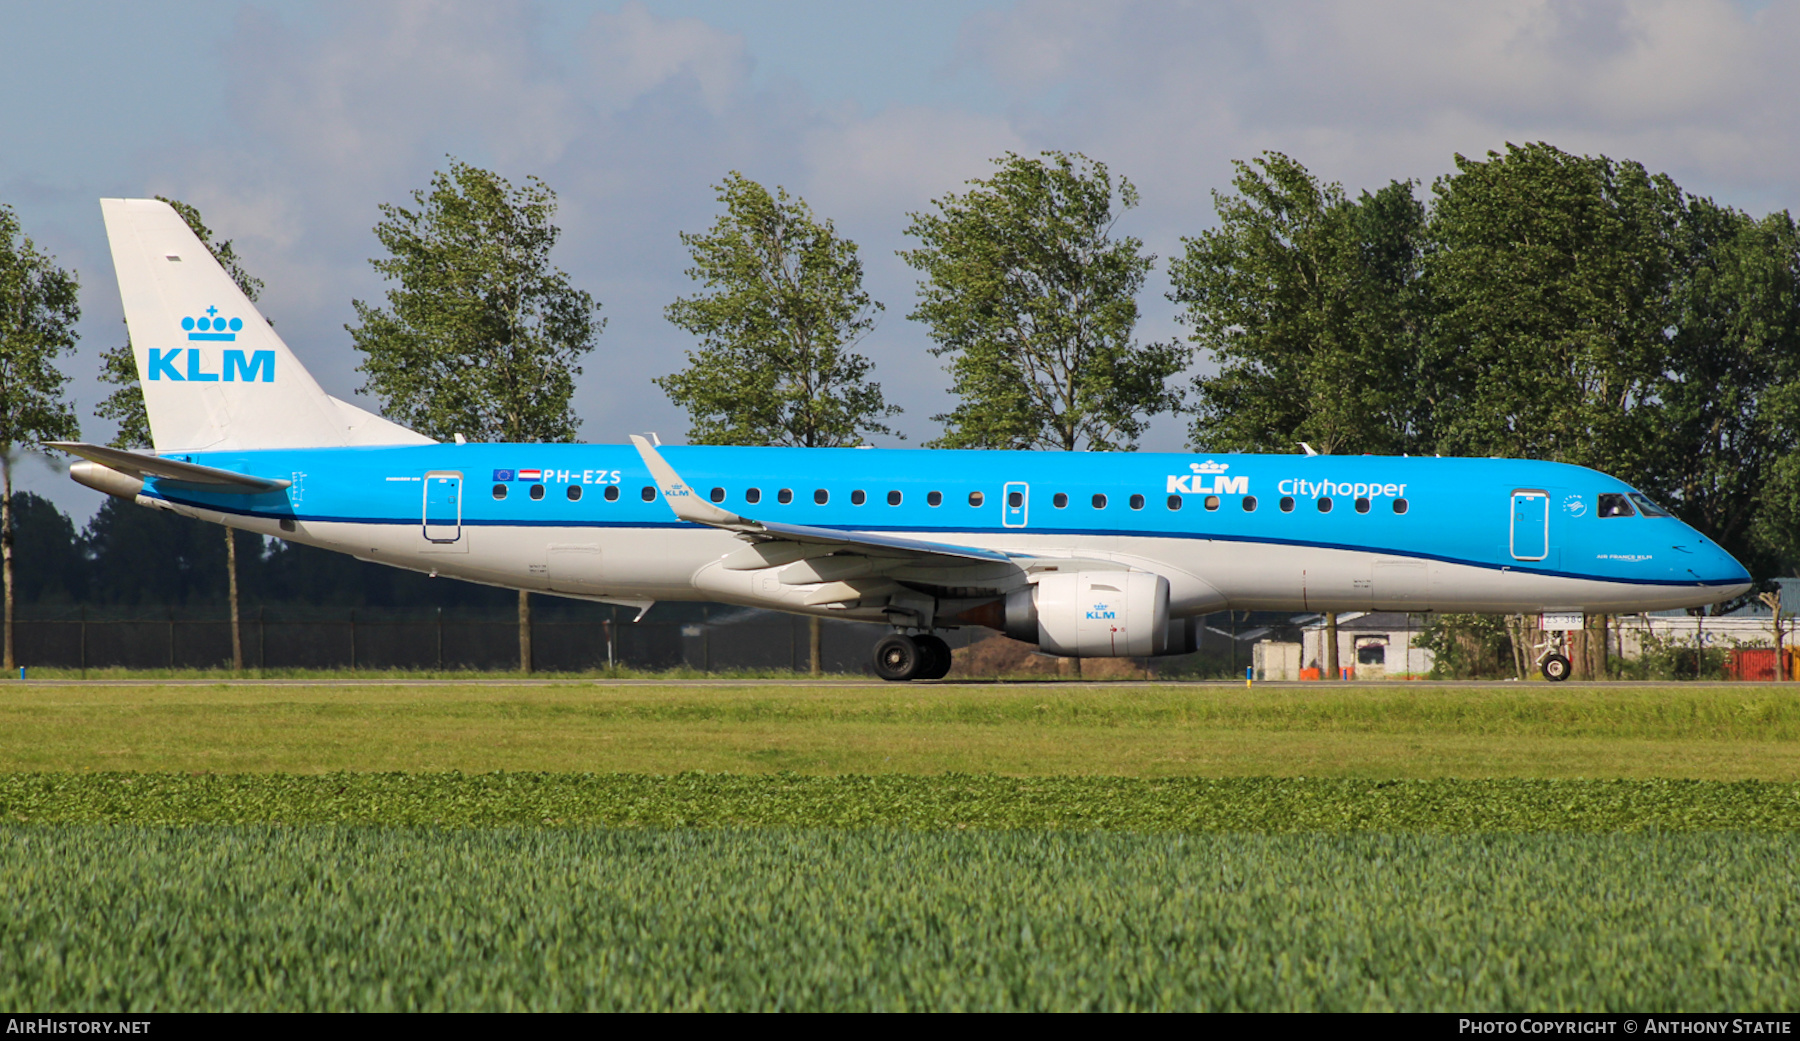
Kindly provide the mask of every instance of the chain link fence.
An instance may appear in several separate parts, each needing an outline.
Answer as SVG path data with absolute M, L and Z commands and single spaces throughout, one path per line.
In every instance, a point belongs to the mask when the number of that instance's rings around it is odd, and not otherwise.
M 472 616 L 441 611 L 402 613 L 361 610 L 305 611 L 251 608 L 241 616 L 241 638 L 246 669 L 501 671 L 519 669 L 519 629 L 516 615 Z M 682 605 L 685 611 L 635 622 L 633 609 L 603 610 L 581 618 L 535 611 L 531 627 L 532 668 L 539 672 L 585 672 L 613 667 L 654 670 L 683 667 L 701 670 L 808 670 L 810 663 L 810 625 L 806 617 L 712 605 Z M 230 621 L 215 614 L 197 616 L 177 611 L 123 616 L 78 609 L 56 616 L 19 618 L 15 623 L 15 649 L 21 666 L 73 669 L 200 669 L 229 667 L 232 657 Z M 824 620 L 820 628 L 823 671 L 834 673 L 871 673 L 872 646 L 888 631 L 884 626 Z M 976 633 L 948 633 L 954 647 L 966 646 Z

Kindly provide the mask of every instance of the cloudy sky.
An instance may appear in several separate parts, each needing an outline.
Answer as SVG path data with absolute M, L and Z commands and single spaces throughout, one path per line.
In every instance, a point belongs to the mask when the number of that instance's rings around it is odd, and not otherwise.
M 680 366 L 688 340 L 662 318 L 662 307 L 689 288 L 678 232 L 704 230 L 718 213 L 713 188 L 730 169 L 798 194 L 863 248 L 870 291 L 888 310 L 865 345 L 913 443 L 938 433 L 929 416 L 948 408 L 947 379 L 910 311 L 914 274 L 896 259 L 908 213 L 982 175 L 1006 151 L 1080 150 L 1138 184 L 1144 201 L 1118 225 L 1165 259 L 1214 219 L 1210 191 L 1229 185 L 1231 161 L 1278 149 L 1353 190 L 1408 178 L 1427 184 L 1467 156 L 1528 139 L 1644 163 L 1692 191 L 1756 213 L 1800 206 L 1799 3 L 1627 0 L 1340 3 L 999 0 L 701 2 L 97 2 L 0 6 L 0 196 L 39 245 L 80 274 L 83 345 L 68 367 L 87 438 L 104 441 L 111 427 L 92 416 L 98 355 L 124 332 L 96 199 L 161 194 L 192 202 L 268 284 L 262 307 L 329 391 L 350 398 L 361 384 L 347 334 L 352 298 L 379 299 L 383 285 L 368 266 L 379 203 L 402 201 L 452 155 L 519 181 L 536 174 L 560 195 L 558 263 L 602 302 L 609 324 L 578 385 L 584 439 L 610 442 L 649 429 L 676 443 L 687 425 L 649 380 Z M 27 465 L 23 486 L 52 496 L 83 523 L 99 499 L 39 465 Z M 1177 337 L 1160 262 L 1144 299 L 1143 338 Z M 1182 423 L 1158 423 L 1144 447 L 1179 449 Z

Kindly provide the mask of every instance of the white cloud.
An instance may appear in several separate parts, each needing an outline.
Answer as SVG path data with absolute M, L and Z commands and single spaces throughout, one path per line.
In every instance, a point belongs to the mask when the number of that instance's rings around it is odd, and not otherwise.
M 1752 13 L 1726 0 L 1673 0 L 1448 4 L 1417 0 L 1340 4 L 1114 4 L 1102 10 L 1065 0 L 1027 0 L 1009 11 L 987 16 L 964 36 L 964 59 L 983 62 L 1031 115 L 1020 121 L 1029 135 L 1077 140 L 1161 193 L 1225 179 L 1227 161 L 1273 147 L 1357 186 L 1447 170 L 1453 152 L 1480 154 L 1509 140 L 1545 139 L 1566 148 L 1640 160 L 1704 191 L 1744 191 L 1759 200 L 1791 197 L 1800 127 L 1786 111 L 1800 75 L 1789 57 L 1800 38 L 1800 11 L 1788 3 Z

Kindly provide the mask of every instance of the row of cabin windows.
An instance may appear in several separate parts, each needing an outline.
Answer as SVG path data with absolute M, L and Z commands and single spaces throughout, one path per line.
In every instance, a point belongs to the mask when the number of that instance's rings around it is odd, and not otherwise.
M 566 496 L 569 501 L 576 502 L 583 498 L 583 485 L 571 484 L 566 487 Z M 529 497 L 535 501 L 544 499 L 546 495 L 546 488 L 545 484 L 532 483 L 529 487 Z M 509 494 L 509 485 L 497 482 L 492 489 L 492 497 L 496 500 L 505 500 Z M 620 497 L 620 488 L 615 485 L 604 486 L 603 497 L 608 502 L 617 501 Z M 656 494 L 654 487 L 647 486 L 642 489 L 642 498 L 646 501 L 653 501 Z
M 1024 493 L 1013 491 L 1007 494 L 1007 506 L 1016 509 L 1024 505 Z M 1314 502 L 1319 513 L 1329 513 L 1335 508 L 1331 497 L 1320 497 Z M 1354 510 L 1360 514 L 1368 514 L 1373 506 L 1368 497 L 1354 499 Z M 1216 511 L 1222 506 L 1219 495 L 1207 495 L 1201 504 L 1208 511 Z M 1246 495 L 1240 501 L 1243 512 L 1255 512 L 1258 506 L 1258 497 Z M 752 505 L 760 503 L 762 494 L 759 488 L 752 487 L 745 490 L 745 502 Z M 565 489 L 569 501 L 581 501 L 584 486 L 572 484 Z M 1105 509 L 1108 505 L 1108 495 L 1096 492 L 1090 499 L 1093 509 Z M 1143 494 L 1132 494 L 1127 501 L 1132 510 L 1142 510 L 1147 503 Z M 1390 505 L 1395 514 L 1406 514 L 1410 506 L 1405 498 L 1395 498 Z M 1184 504 L 1184 496 L 1171 494 L 1167 499 L 1167 508 L 1172 511 L 1181 510 Z M 617 501 L 621 494 L 617 485 L 606 485 L 602 494 L 606 501 Z M 970 507 L 981 507 L 985 501 L 984 492 L 974 491 L 967 494 Z M 1053 494 L 1052 505 L 1058 509 L 1068 508 L 1070 499 L 1066 493 Z M 815 489 L 812 500 L 819 505 L 826 505 L 831 497 L 827 489 Z M 889 506 L 900 506 L 903 501 L 902 491 L 890 490 L 885 497 Z M 852 505 L 862 506 L 867 502 L 866 492 L 858 488 L 850 493 Z M 535 501 L 545 498 L 546 485 L 532 484 L 528 495 Z M 493 498 L 504 501 L 508 496 L 508 484 L 495 484 L 492 491 Z M 943 494 L 938 491 L 929 491 L 926 496 L 927 505 L 937 507 L 943 503 Z M 792 503 L 794 496 L 792 489 L 782 488 L 776 494 L 777 501 L 782 504 Z M 1283 497 L 1278 504 L 1283 513 L 1293 512 L 1297 501 L 1292 497 Z M 713 503 L 722 503 L 726 497 L 725 488 L 714 487 L 708 496 Z M 654 486 L 645 486 L 641 490 L 642 501 L 653 502 L 657 494 Z

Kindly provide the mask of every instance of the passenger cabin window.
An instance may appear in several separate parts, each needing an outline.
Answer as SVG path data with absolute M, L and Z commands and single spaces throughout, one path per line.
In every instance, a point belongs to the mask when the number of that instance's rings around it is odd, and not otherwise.
M 531 485 L 529 495 L 534 501 L 543 499 L 545 495 L 545 486 L 540 483 Z
M 1404 498 L 1398 498 L 1393 501 L 1392 509 L 1395 514 L 1407 514 L 1409 507 L 1408 501 Z
M 829 492 L 824 489 L 816 489 L 813 496 L 815 504 L 824 505 L 828 503 L 829 499 Z
M 927 498 L 928 505 L 932 507 L 937 507 L 941 505 L 942 501 L 942 494 L 935 490 L 928 493 Z
M 1130 508 L 1134 510 L 1141 510 L 1145 504 L 1145 499 L 1143 495 L 1139 494 L 1133 494 L 1129 500 Z
M 1107 505 L 1107 496 L 1102 493 L 1097 493 L 1092 496 L 1092 506 L 1096 509 L 1105 509 Z
M 1370 512 L 1371 506 L 1371 502 L 1369 498 L 1365 497 L 1359 497 L 1355 500 L 1354 507 L 1357 513 L 1362 514 L 1366 514 Z
M 1635 516 L 1636 512 L 1625 494 L 1603 493 L 1598 496 L 1597 515 L 1602 518 L 1623 517 L 1630 517 Z
M 1204 501 L 1204 506 L 1207 511 L 1211 512 L 1219 509 L 1221 501 L 1219 496 L 1215 495 L 1208 495 Z
M 761 493 L 759 488 L 751 487 L 746 489 L 745 494 L 745 501 L 749 504 L 753 505 L 760 502 Z
M 1181 509 L 1183 505 L 1183 500 L 1181 495 L 1168 495 L 1167 504 L 1167 508 L 1172 511 L 1177 511 Z
M 492 491 L 492 495 L 495 500 L 503 500 L 507 498 L 508 492 L 508 487 L 504 484 L 494 484 Z
M 866 494 L 862 489 L 856 489 L 851 494 L 851 501 L 853 505 L 862 506 L 866 501 Z
M 1295 507 L 1295 500 L 1291 497 L 1283 497 L 1279 503 L 1280 510 L 1285 513 L 1291 513 Z
M 973 491 L 969 493 L 968 502 L 971 507 L 979 507 L 983 505 L 984 501 L 984 494 L 979 491 Z
M 1013 491 L 1008 494 L 1008 507 L 1015 509 L 1021 508 L 1024 504 L 1024 496 L 1022 492 L 1018 491 Z
M 1632 492 L 1629 497 L 1638 506 L 1640 514 L 1645 517 L 1666 517 L 1671 516 L 1668 512 L 1640 493 Z
M 719 503 L 723 502 L 726 496 L 725 490 L 721 487 L 715 487 L 711 489 L 709 496 L 711 502 L 715 503 Z
M 1054 507 L 1058 509 L 1062 509 L 1067 507 L 1069 500 L 1068 496 L 1064 493 L 1056 493 L 1053 497 L 1052 502 Z
M 901 504 L 903 500 L 902 492 L 896 490 L 890 490 L 887 494 L 886 500 L 889 506 L 897 506 Z
M 1242 498 L 1241 502 L 1244 512 L 1255 512 L 1257 505 L 1257 500 L 1255 496 L 1246 495 Z
M 783 488 L 778 491 L 777 497 L 779 504 L 790 504 L 793 499 L 793 493 L 791 489 Z
M 643 501 L 650 502 L 655 500 L 657 493 L 655 486 L 644 486 L 641 490 L 641 497 Z
M 1333 507 L 1333 500 L 1329 497 L 1320 497 L 1317 501 L 1317 508 L 1320 513 L 1330 513 Z
M 570 501 L 578 501 L 582 498 L 583 490 L 581 485 L 572 484 L 567 487 L 566 496 Z
M 618 485 L 608 485 L 605 490 L 604 495 L 604 499 L 609 502 L 617 501 L 620 496 L 620 491 Z

